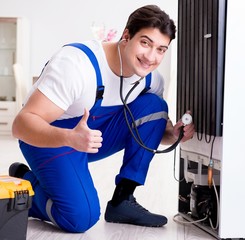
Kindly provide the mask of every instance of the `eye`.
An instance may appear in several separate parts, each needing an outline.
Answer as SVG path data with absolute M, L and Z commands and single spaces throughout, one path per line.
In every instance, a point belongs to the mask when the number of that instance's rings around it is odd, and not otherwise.
M 141 45 L 145 47 L 149 47 L 150 46 L 150 42 L 146 40 L 142 39 L 141 41 Z
M 158 53 L 160 54 L 164 54 L 167 50 L 169 48 L 165 47 L 161 47 L 157 49 Z

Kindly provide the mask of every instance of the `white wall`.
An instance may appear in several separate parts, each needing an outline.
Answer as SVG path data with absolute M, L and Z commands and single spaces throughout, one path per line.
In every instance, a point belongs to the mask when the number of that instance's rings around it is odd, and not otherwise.
M 7 0 L 0 0 L 0 16 L 5 17 L 24 17 L 29 21 L 30 27 L 30 71 L 32 76 L 38 76 L 42 68 L 51 55 L 59 49 L 63 45 L 70 42 L 74 42 L 93 38 L 91 27 L 94 21 L 97 24 L 104 24 L 108 28 L 115 28 L 118 32 L 117 37 L 119 38 L 125 26 L 128 15 L 138 7 L 148 4 L 155 4 L 166 11 L 175 21 L 177 18 L 177 0 L 154 0 L 150 1 L 144 0 L 133 1 L 129 0 L 119 1 L 109 0 L 99 1 L 91 0 L 86 2 L 79 0 Z M 168 83 L 172 71 L 171 68 L 170 61 L 172 57 L 169 52 L 160 68 L 167 81 L 167 89 L 169 85 Z M 175 45 L 176 40 L 172 43 Z

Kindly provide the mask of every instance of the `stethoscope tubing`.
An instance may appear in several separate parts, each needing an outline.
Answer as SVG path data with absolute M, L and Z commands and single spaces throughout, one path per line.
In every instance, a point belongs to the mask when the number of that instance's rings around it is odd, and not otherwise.
M 130 90 L 125 97 L 125 100 L 123 97 L 123 76 L 120 76 L 120 98 L 123 104 L 124 108 L 124 114 L 125 120 L 127 124 L 129 130 L 135 141 L 142 147 L 148 151 L 149 151 L 155 154 L 166 153 L 167 153 L 175 149 L 178 145 L 182 139 L 184 135 L 183 126 L 181 127 L 179 136 L 175 143 L 171 145 L 171 146 L 167 148 L 162 150 L 154 149 L 147 147 L 144 143 L 141 138 L 133 115 L 127 103 L 128 98 L 135 88 L 138 86 L 139 82 L 139 81 L 136 82 Z M 127 113 L 129 114 L 132 121 L 133 129 L 130 123 L 128 118 Z
M 138 85 L 142 79 L 141 77 L 133 86 L 129 91 L 125 97 L 125 100 L 123 97 L 123 78 L 122 59 L 120 49 L 120 44 L 121 42 L 127 40 L 125 39 L 121 39 L 118 43 L 118 52 L 120 64 L 120 98 L 123 104 L 124 108 L 124 116 L 129 130 L 135 141 L 143 148 L 155 154 L 163 153 L 167 153 L 175 149 L 183 137 L 184 136 L 184 132 L 183 127 L 180 128 L 180 132 L 179 136 L 177 140 L 174 144 L 167 148 L 162 150 L 154 149 L 147 147 L 144 143 L 141 138 L 133 115 L 130 109 L 127 104 L 127 102 L 128 98 L 133 91 Z M 132 128 L 128 118 L 127 113 L 129 114 L 132 121 L 133 128 Z M 135 133 L 134 134 L 133 127 L 135 131 Z

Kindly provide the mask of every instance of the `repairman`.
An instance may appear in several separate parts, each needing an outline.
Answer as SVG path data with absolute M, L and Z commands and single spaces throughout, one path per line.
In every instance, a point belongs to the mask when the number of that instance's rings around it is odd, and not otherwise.
M 106 42 L 94 40 L 84 42 L 64 45 L 51 59 L 44 68 L 38 80 L 32 88 L 22 109 L 15 118 L 12 129 L 15 137 L 19 139 L 20 148 L 28 164 L 14 163 L 10 166 L 9 174 L 31 181 L 35 194 L 29 216 L 51 222 L 67 232 L 84 232 L 93 226 L 98 220 L 100 216 L 100 202 L 88 166 L 88 162 L 100 160 L 124 149 L 122 165 L 115 179 L 116 186 L 112 199 L 108 202 L 105 213 L 105 220 L 109 222 L 131 224 L 152 227 L 160 227 L 167 223 L 167 217 L 149 212 L 137 202 L 133 194 L 137 186 L 144 185 L 150 163 L 155 153 L 147 150 L 136 142 L 130 130 L 138 128 L 134 134 L 140 134 L 139 142 L 151 149 L 157 149 L 160 144 L 171 144 L 175 142 L 183 125 L 181 120 L 173 126 L 168 116 L 168 105 L 163 98 L 164 82 L 157 69 L 170 45 L 171 41 L 175 38 L 176 28 L 174 23 L 165 12 L 155 5 L 147 5 L 135 10 L 129 17 L 123 33 L 117 42 Z M 194 133 L 194 126 L 192 122 L 183 128 L 183 141 L 190 139 Z M 125 108 L 129 108 L 130 112 L 126 109 L 127 121 L 125 117 Z M 132 127 L 128 128 L 127 120 Z

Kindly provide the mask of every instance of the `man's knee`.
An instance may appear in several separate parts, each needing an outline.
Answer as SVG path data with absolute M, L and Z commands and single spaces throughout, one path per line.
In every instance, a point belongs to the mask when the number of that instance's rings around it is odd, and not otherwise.
M 168 112 L 168 106 L 166 101 L 158 96 L 154 94 L 148 93 L 146 95 L 145 93 L 146 102 L 149 107 L 154 111 L 163 111 Z
M 133 108 L 131 109 L 136 109 L 140 110 L 141 113 L 146 112 L 151 113 L 164 111 L 164 112 L 168 113 L 168 106 L 166 101 L 155 94 L 150 93 L 146 93 L 146 94 L 140 96 L 133 102 L 128 105 L 131 107 Z
M 69 208 L 68 211 L 63 209 L 62 211 L 53 209 L 54 211 L 52 222 L 57 225 L 63 230 L 67 232 L 76 233 L 82 233 L 86 231 L 92 227 L 99 220 L 100 216 L 100 209 L 99 205 L 96 204 L 92 205 L 86 204 L 80 203 L 84 206 L 78 207 Z
M 144 124 L 145 123 L 150 123 L 151 126 L 155 125 L 159 126 L 159 124 L 163 126 L 163 129 L 165 129 L 165 124 L 167 123 L 168 117 L 168 106 L 165 100 L 154 94 L 148 93 L 143 95 L 142 95 L 137 103 L 135 103 L 132 107 L 133 112 L 134 110 L 135 124 L 136 126 L 140 126 Z

